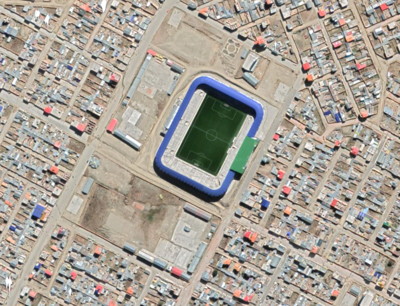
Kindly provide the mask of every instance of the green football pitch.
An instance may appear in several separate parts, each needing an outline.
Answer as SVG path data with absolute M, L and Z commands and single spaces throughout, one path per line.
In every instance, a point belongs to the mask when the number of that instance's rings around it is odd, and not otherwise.
M 227 151 L 232 144 L 233 140 L 236 136 L 242 126 L 243 122 L 246 117 L 245 113 L 237 109 L 207 94 L 187 133 L 176 155 L 179 159 L 183 160 L 215 176 L 219 171 L 227 155 Z

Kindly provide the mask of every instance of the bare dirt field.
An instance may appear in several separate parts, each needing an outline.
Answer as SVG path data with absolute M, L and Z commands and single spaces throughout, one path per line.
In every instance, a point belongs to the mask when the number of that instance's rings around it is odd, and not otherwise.
M 283 65 L 280 65 L 274 62 L 270 62 L 267 69 L 265 73 L 265 78 L 261 81 L 258 89 L 258 93 L 268 102 L 275 101 L 281 104 L 283 103 L 296 78 L 297 78 L 297 74 L 292 70 L 288 68 Z
M 131 174 L 114 163 L 103 158 L 101 167 L 95 170 L 91 169 L 87 172 L 95 179 L 97 184 L 93 188 L 92 196 L 89 200 L 81 217 L 80 224 L 84 227 L 96 233 L 121 246 L 126 242 L 145 248 L 151 251 L 154 250 L 160 238 L 171 239 L 184 202 L 177 197 Z
M 69 141 L 68 148 L 69 148 L 74 151 L 80 154 L 82 153 L 85 147 L 84 143 L 78 141 L 72 138 L 70 138 L 70 143 Z
M 211 66 L 215 60 L 215 55 L 222 46 L 223 40 L 221 33 L 208 26 L 196 18 L 187 14 L 179 9 L 174 9 L 165 19 L 160 29 L 156 34 L 154 38 L 153 43 L 168 53 L 174 56 L 185 63 L 189 63 L 193 66 Z

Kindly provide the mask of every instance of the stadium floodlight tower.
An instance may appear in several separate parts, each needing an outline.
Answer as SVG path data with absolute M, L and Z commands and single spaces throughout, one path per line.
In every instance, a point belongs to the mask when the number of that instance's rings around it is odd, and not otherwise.
M 193 81 L 180 106 L 157 152 L 154 163 L 155 167 L 172 180 L 189 186 L 212 198 L 221 198 L 226 192 L 235 177 L 241 175 L 245 170 L 247 162 L 259 141 L 255 136 L 263 120 L 264 112 L 261 104 L 232 88 L 209 77 L 201 76 Z

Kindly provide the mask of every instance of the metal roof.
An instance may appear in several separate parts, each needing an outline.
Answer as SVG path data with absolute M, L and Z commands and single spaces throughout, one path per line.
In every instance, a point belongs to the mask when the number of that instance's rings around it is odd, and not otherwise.
M 255 138 L 252 138 L 247 136 L 244 140 L 231 166 L 231 170 L 235 171 L 236 173 L 243 174 L 244 171 L 246 167 L 248 161 L 251 155 L 258 144 L 259 140 Z

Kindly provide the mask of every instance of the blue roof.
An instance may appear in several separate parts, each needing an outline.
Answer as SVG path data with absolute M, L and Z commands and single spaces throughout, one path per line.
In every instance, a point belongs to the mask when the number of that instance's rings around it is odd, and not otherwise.
M 41 205 L 37 204 L 34 209 L 34 210 L 32 214 L 32 218 L 35 219 L 39 219 L 41 218 L 43 213 L 45 209 L 45 207 Z
M 43 265 L 41 263 L 37 263 L 34 268 L 34 270 L 38 271 L 41 267 Z
M 335 117 L 336 122 L 342 122 L 342 118 L 340 113 L 336 113 L 334 117 Z
M 165 136 L 158 150 L 154 161 L 155 167 L 162 171 L 162 172 L 211 197 L 216 198 L 222 197 L 226 192 L 234 178 L 235 172 L 230 170 L 226 176 L 220 187 L 216 189 L 212 189 L 166 166 L 162 162 L 162 157 L 188 105 L 191 100 L 193 95 L 197 88 L 204 87 L 208 90 L 220 96 L 227 96 L 231 99 L 226 99 L 226 103 L 247 113 L 254 117 L 253 123 L 247 135 L 249 137 L 254 137 L 263 120 L 264 111 L 261 104 L 238 92 L 234 89 L 215 80 L 209 77 L 202 76 L 194 80 L 190 87 L 173 120 L 170 127 Z
M 270 201 L 266 199 L 263 198 L 261 204 L 261 208 L 266 209 L 269 207 L 270 203 Z

